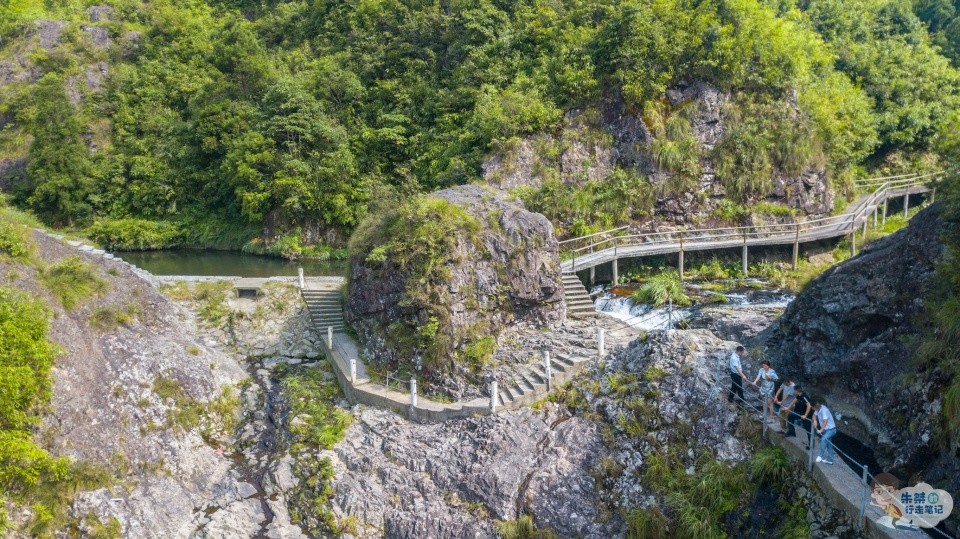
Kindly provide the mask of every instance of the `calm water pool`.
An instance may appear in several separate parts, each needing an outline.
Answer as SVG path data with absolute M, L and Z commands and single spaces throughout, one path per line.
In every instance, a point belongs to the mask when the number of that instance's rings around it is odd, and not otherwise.
M 249 255 L 234 251 L 217 251 L 182 249 L 156 251 L 119 251 L 114 254 L 135 265 L 156 275 L 216 275 L 250 277 L 293 276 L 297 275 L 297 268 L 303 266 L 306 276 L 346 276 L 348 263 L 344 261 L 325 262 L 310 260 L 291 262 L 284 259 L 254 255 Z

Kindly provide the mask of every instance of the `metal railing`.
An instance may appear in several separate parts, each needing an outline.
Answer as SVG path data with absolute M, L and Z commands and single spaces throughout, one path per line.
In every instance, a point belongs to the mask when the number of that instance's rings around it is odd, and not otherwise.
M 869 470 L 868 464 L 860 462 L 834 444 L 832 449 L 845 463 L 847 467 L 837 467 L 838 473 L 830 475 L 850 488 L 851 492 L 860 491 L 858 521 L 858 528 L 863 529 L 868 505 L 873 492 L 876 478 Z M 717 396 L 726 390 L 734 399 L 734 404 L 747 413 L 745 417 L 762 421 L 761 434 L 766 439 L 768 432 L 768 417 L 780 418 L 768 408 L 768 399 L 763 399 L 760 407 L 726 389 L 725 382 L 714 380 L 707 382 L 711 385 L 710 396 Z M 807 454 L 806 471 L 811 473 L 815 461 L 814 456 L 818 446 L 818 439 L 822 444 L 822 436 L 817 438 L 812 425 L 808 431 L 802 423 L 796 427 L 797 432 L 806 433 Z M 621 331 L 642 331 L 630 324 L 636 324 L 663 314 L 653 310 L 625 319 L 616 319 L 626 327 L 614 329 L 607 333 L 611 335 Z M 668 317 L 664 324 L 664 329 L 668 332 L 672 329 L 674 320 L 672 301 L 667 306 Z M 947 533 L 937 528 L 920 528 L 933 536 L 948 539 L 954 539 Z M 753 385 L 744 385 L 744 391 L 752 392 Z M 758 389 L 755 396 L 761 397 Z M 857 500 L 850 500 L 853 504 Z
M 943 171 L 922 175 L 918 174 L 863 180 L 856 185 L 870 192 L 859 201 L 852 211 L 840 215 L 796 222 L 753 226 L 724 227 L 630 234 L 625 226 L 559 242 L 564 255 L 568 256 L 569 270 L 577 271 L 577 260 L 602 253 L 602 258 L 618 259 L 620 249 L 643 248 L 656 254 L 706 249 L 713 245 L 717 248 L 764 244 L 797 244 L 801 242 L 843 236 L 855 232 L 861 225 L 865 227 L 871 213 L 875 213 L 883 202 L 889 197 L 902 195 L 900 191 L 927 184 L 943 176 Z

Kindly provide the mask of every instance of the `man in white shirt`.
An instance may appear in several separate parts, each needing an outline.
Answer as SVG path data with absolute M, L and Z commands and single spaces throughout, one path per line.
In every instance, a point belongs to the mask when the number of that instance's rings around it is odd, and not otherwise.
M 837 431 L 835 421 L 832 412 L 824 404 L 818 403 L 813 406 L 815 411 L 814 418 L 814 427 L 818 433 L 822 435 L 821 443 L 816 462 L 833 465 L 834 449 L 832 439 Z M 827 459 L 823 459 L 825 452 Z
M 734 394 L 742 401 L 744 400 L 743 391 L 743 381 L 746 381 L 747 379 L 742 370 L 741 357 L 745 355 L 745 350 L 743 346 L 738 346 L 729 358 L 729 369 L 731 380 L 731 385 L 727 399 L 730 402 L 734 402 Z

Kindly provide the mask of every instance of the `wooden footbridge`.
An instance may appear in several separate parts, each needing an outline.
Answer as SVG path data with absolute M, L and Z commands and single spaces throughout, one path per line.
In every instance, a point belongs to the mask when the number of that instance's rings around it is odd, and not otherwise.
M 942 172 L 923 174 L 909 174 L 855 181 L 858 190 L 865 192 L 847 212 L 834 216 L 791 223 L 738 227 L 681 230 L 661 232 L 634 234 L 625 226 L 560 242 L 561 253 L 567 258 L 560 264 L 563 272 L 572 273 L 610 263 L 613 283 L 618 283 L 618 260 L 678 253 L 678 272 L 684 277 L 684 252 L 742 248 L 742 273 L 747 274 L 749 248 L 757 246 L 793 245 L 793 266 L 796 270 L 800 244 L 846 236 L 850 238 L 851 254 L 856 252 L 856 233 L 861 230 L 864 236 L 872 216 L 874 227 L 881 220 L 886 221 L 889 199 L 903 197 L 905 217 L 910 203 L 910 196 L 931 192 L 931 201 L 935 195 L 935 182 L 944 176 Z

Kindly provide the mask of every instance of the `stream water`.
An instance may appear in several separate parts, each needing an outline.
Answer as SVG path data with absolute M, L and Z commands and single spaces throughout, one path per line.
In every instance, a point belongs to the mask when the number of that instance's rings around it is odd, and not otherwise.
M 616 288 L 612 290 L 604 286 L 596 286 L 591 291 L 591 296 L 596 296 L 595 307 L 597 311 L 616 318 L 633 327 L 646 331 L 666 328 L 671 319 L 675 328 L 678 321 L 685 319 L 694 323 L 703 317 L 704 309 L 719 304 L 713 303 L 702 303 L 687 307 L 672 307 L 665 306 L 657 308 L 647 304 L 636 304 L 628 294 L 633 291 L 629 288 Z M 727 301 L 718 305 L 728 309 L 745 308 L 785 308 L 795 297 L 792 293 L 776 288 L 771 287 L 760 281 L 746 281 L 744 287 L 722 293 Z M 708 291 L 697 290 L 696 286 L 688 285 L 688 287 L 708 297 L 715 294 Z
M 298 267 L 303 267 L 307 276 L 343 276 L 347 274 L 348 263 L 344 261 L 329 261 L 309 260 L 291 261 L 279 258 L 245 254 L 235 251 L 214 251 L 187 249 L 174 249 L 155 251 L 120 251 L 113 254 L 155 275 L 235 276 L 250 277 L 296 276 Z

